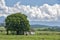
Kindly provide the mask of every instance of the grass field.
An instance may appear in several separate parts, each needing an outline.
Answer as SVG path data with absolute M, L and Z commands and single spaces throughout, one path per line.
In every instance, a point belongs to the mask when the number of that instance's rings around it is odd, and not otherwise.
M 60 40 L 60 35 L 27 35 L 29 36 L 23 35 L 0 35 L 0 40 Z
M 56 33 L 52 32 L 51 33 L 50 32 L 47 32 L 47 34 L 45 34 L 46 32 L 42 31 L 40 33 L 42 33 L 42 34 L 38 34 L 39 32 L 36 32 L 36 34 L 35 35 L 27 35 L 27 36 L 26 35 L 6 35 L 6 33 L 0 33 L 0 40 L 60 40 L 60 35 L 57 35 L 57 33 L 60 33 L 60 32 L 56 32 Z M 50 33 L 50 34 L 49 33 Z M 54 34 L 53 33 L 54 33 Z M 48 34 L 48 35 L 47 34 Z
M 26 35 L 28 36 L 24 35 L 6 35 L 6 32 L 4 31 L 2 32 L 0 32 L 0 40 L 60 40 L 60 32 L 47 31 L 36 31 L 36 34 L 34 35 Z M 3 29 L 3 28 L 2 27 L 2 29 Z

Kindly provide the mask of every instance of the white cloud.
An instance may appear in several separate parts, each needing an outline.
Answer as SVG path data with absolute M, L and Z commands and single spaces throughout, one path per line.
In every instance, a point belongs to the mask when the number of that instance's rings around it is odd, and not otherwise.
M 51 6 L 52 5 L 45 4 L 39 7 L 38 6 L 34 6 L 26 5 L 28 6 L 24 5 L 21 5 L 19 2 L 12 7 L 7 7 L 5 4 L 4 0 L 0 0 L 0 9 L 3 9 L 1 10 L 0 11 L 0 12 L 6 16 L 7 14 L 16 13 L 17 12 L 21 12 L 27 15 L 29 20 L 31 21 L 35 21 L 33 20 L 38 21 L 56 21 L 60 20 L 60 5 L 56 4 Z M 4 14 L 5 12 L 6 14 L 6 15 Z
M 5 1 L 4 0 L 0 0 L 0 7 L 3 6 L 5 6 Z
M 0 16 L 8 16 L 6 15 L 8 12 L 8 8 L 5 4 L 5 0 L 0 0 Z

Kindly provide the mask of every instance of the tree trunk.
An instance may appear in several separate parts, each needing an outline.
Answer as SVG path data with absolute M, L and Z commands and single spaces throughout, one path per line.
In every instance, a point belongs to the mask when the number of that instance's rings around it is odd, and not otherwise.
M 23 30 L 23 34 L 24 36 L 24 32 Z
M 6 30 L 7 32 L 7 36 L 8 34 L 8 30 Z
M 24 35 L 24 31 L 20 31 L 20 34 L 23 35 Z
M 19 35 L 19 31 L 16 31 L 16 34 Z
M 24 31 L 16 31 L 16 34 L 19 35 L 24 35 Z

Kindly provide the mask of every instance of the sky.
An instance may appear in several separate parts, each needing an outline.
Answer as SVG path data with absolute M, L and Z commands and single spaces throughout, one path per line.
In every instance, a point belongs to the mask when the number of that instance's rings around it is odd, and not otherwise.
M 6 0 L 6 5 L 9 6 L 13 6 L 13 5 L 17 3 L 15 2 L 19 2 L 23 5 L 27 5 L 36 6 L 40 6 L 44 4 L 54 5 L 55 4 L 60 4 L 59 0 L 12 0 L 14 1 L 10 0 Z
M 0 17 L 4 16 L 5 17 L 6 17 L 11 14 L 19 12 L 21 12 L 26 15 L 27 15 L 28 19 L 30 22 L 30 24 L 35 24 L 48 25 L 56 26 L 60 26 L 59 23 L 60 25 L 60 0 L 0 0 Z M 4 20 L 3 18 L 2 20 Z

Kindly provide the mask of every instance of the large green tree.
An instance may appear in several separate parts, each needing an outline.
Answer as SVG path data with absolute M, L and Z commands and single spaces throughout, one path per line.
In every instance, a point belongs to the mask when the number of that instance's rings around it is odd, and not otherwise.
M 17 13 L 7 16 L 7 18 L 5 20 L 6 26 L 5 27 L 8 35 L 8 31 L 16 31 L 17 36 L 18 35 L 21 34 L 24 34 L 24 31 L 29 31 L 30 27 L 29 20 L 28 22 L 27 16 L 21 13 Z

